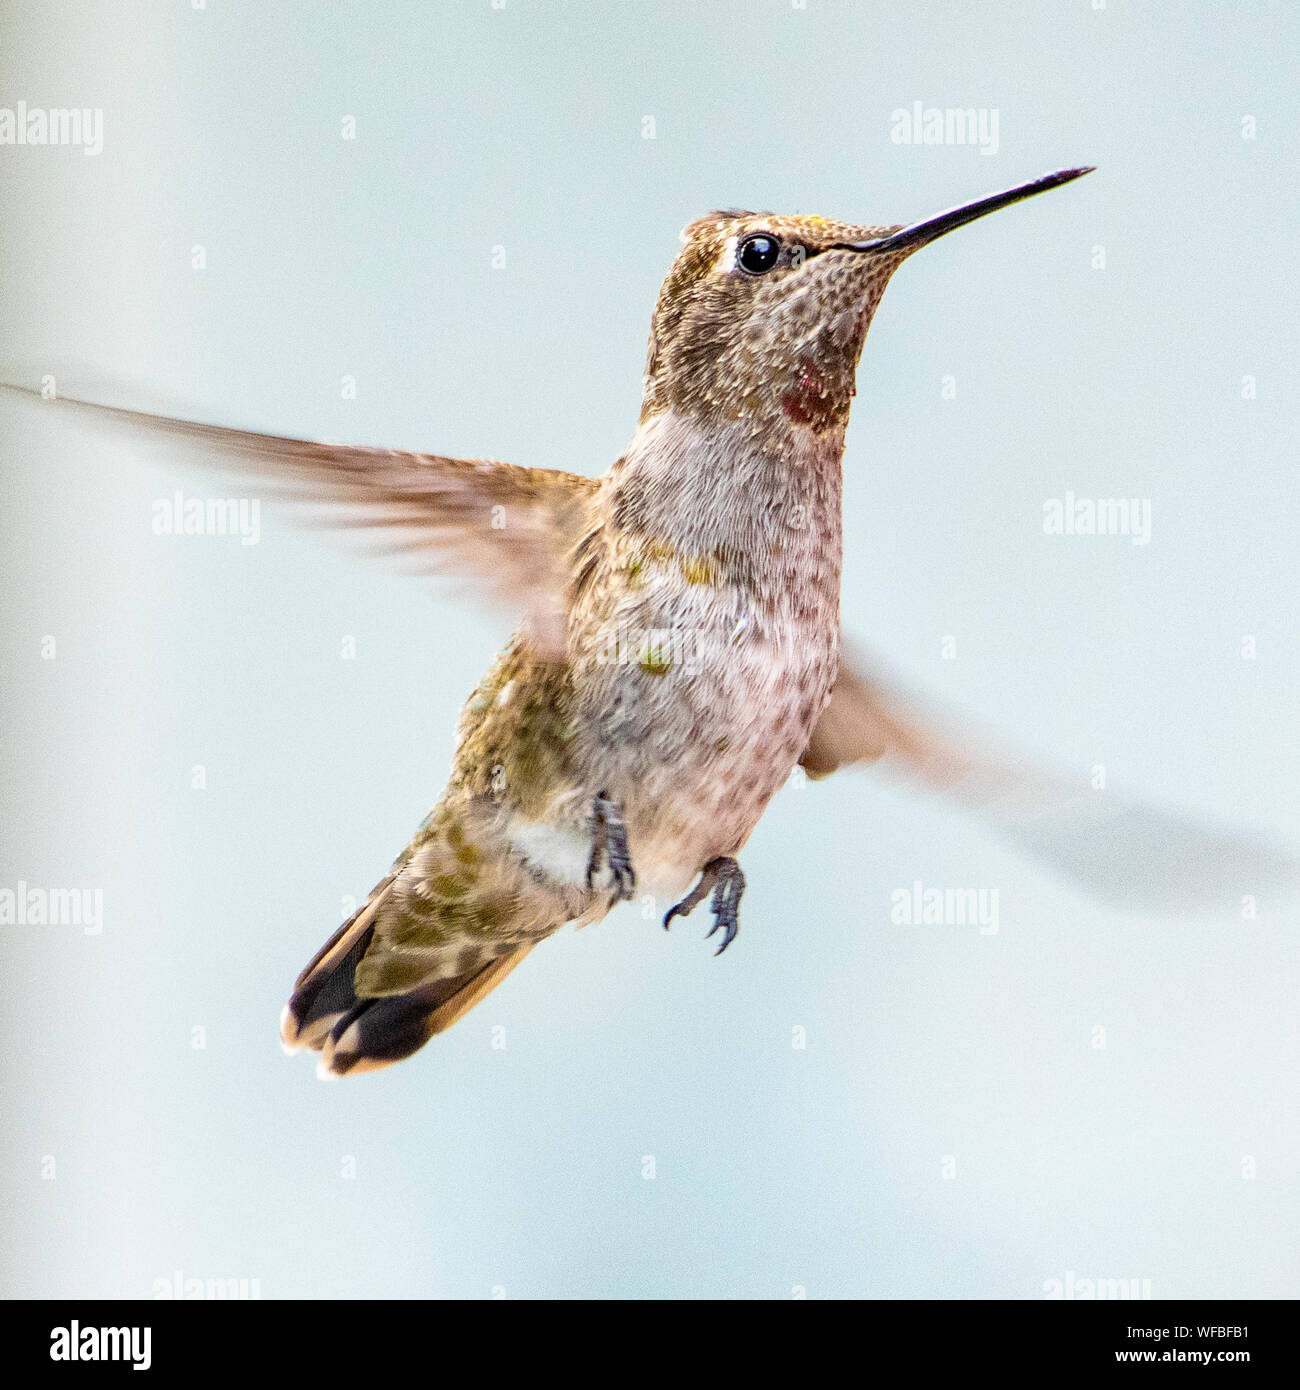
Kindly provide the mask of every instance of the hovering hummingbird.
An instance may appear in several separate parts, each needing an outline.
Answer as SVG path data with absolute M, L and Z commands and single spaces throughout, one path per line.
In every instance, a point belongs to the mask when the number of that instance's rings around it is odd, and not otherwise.
M 908 226 L 859 226 L 817 217 L 722 210 L 690 223 L 654 308 L 639 424 L 627 450 L 602 477 L 255 434 L 77 402 L 74 409 L 215 454 L 313 502 L 336 502 L 365 526 L 387 528 L 428 571 L 472 575 L 523 621 L 464 708 L 450 780 L 442 796 L 362 907 L 334 933 L 301 973 L 280 1021 L 284 1046 L 319 1051 L 321 1076 L 370 1071 L 411 1055 L 487 995 L 538 943 L 567 924 L 592 924 L 638 892 L 665 906 L 664 927 L 709 897 L 719 954 L 735 939 L 745 878 L 737 858 L 771 798 L 800 763 L 811 777 L 884 758 L 985 813 L 1016 842 L 1101 894 L 1139 903 L 1194 899 L 1228 871 L 1250 884 L 1272 862 L 1246 842 L 1082 791 L 971 735 L 956 735 L 840 650 L 841 462 L 858 358 L 887 282 L 913 252 L 972 220 L 1091 172 L 1065 169 Z

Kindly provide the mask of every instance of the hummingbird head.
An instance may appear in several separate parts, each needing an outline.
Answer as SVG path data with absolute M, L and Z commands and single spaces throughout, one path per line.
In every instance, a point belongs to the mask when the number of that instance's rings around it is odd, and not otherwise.
M 956 228 L 1000 208 L 1075 179 L 1091 169 L 1065 169 L 911 225 L 861 226 L 813 216 L 784 216 L 736 210 L 713 212 L 688 225 L 682 233 L 683 247 L 661 289 L 652 324 L 641 420 L 670 410 L 708 422 L 750 420 L 758 427 L 781 420 L 817 431 L 845 428 L 856 369 L 871 319 L 892 273 L 912 252 Z

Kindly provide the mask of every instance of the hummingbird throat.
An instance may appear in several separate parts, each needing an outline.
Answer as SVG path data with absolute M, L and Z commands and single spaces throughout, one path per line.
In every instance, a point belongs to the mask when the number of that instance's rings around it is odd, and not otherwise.
M 783 415 L 795 424 L 819 431 L 846 424 L 851 401 L 857 391 L 851 374 L 847 382 L 830 380 L 814 357 L 806 357 L 799 363 L 794 384 L 780 396 Z

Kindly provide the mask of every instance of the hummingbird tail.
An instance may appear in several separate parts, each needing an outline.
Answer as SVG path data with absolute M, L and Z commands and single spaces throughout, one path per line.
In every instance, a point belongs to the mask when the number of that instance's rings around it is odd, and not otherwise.
M 452 1025 L 502 981 L 532 948 L 532 942 L 517 945 L 460 973 L 436 979 L 405 992 L 372 996 L 358 995 L 355 974 L 374 937 L 376 913 L 391 885 L 383 884 L 362 908 L 333 934 L 300 975 L 281 1017 L 281 1042 L 287 1052 L 310 1049 L 322 1053 L 317 1074 L 327 1078 L 377 1069 L 410 1056 L 434 1036 Z
M 293 1053 L 304 1049 L 321 1050 L 332 1028 L 358 1001 L 355 989 L 355 971 L 373 938 L 375 912 L 386 891 L 384 885 L 328 939 L 299 975 L 292 994 L 281 1015 L 280 1024 L 281 1042 L 286 1052 Z
M 376 1070 L 412 1055 L 437 1034 L 447 1029 L 496 987 L 533 948 L 531 942 L 516 947 L 461 975 L 445 978 L 405 994 L 362 998 L 336 1023 L 322 1043 L 318 1074 L 323 1079 Z

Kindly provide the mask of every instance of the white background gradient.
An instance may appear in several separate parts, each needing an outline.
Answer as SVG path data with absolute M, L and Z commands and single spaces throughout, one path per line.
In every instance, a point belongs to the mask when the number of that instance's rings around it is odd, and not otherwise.
M 224 490 L 149 450 L 1 401 L 0 885 L 102 886 L 105 928 L 1 926 L 3 1294 L 147 1296 L 162 1277 L 255 1277 L 263 1296 L 911 1296 L 1040 1298 L 1052 1278 L 1150 1278 L 1155 1297 L 1297 1294 L 1297 908 L 1269 901 L 1243 921 L 1235 887 L 1220 910 L 1177 920 L 1108 911 L 1055 883 L 952 810 L 868 773 L 782 791 L 749 844 L 741 937 L 715 961 L 702 913 L 664 933 L 635 906 L 546 943 L 479 1009 L 408 1064 L 330 1087 L 278 1050 L 275 1019 L 298 969 L 399 850 L 442 788 L 457 713 L 509 626 L 263 510 L 261 542 L 151 534 L 154 498 Z M 846 456 L 844 623 L 908 677 L 1082 779 L 1103 763 L 1112 786 L 1299 842 L 1295 56 L 1300 30 L 1293 6 L 1027 4 L 545 3 L 48 3 L 13 2 L 0 14 L 0 104 L 103 107 L 104 151 L 0 147 L 0 366 L 144 406 L 267 430 L 601 472 L 631 437 L 651 305 L 685 222 L 730 204 L 886 223 L 906 221 L 1059 166 L 1097 163 L 1093 177 L 960 230 L 903 267 L 866 344 Z M 1065 494 L 1151 498 L 1152 541 L 1044 535 L 1042 502 Z M 1000 930 L 891 924 L 890 893 L 914 882 L 999 889 Z M 998 109 L 998 151 L 893 144 L 890 114 L 913 104 Z

